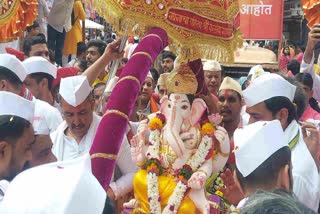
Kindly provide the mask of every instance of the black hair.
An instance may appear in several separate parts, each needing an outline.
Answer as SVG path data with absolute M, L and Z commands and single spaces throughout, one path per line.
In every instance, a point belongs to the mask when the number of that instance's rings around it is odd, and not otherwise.
M 151 74 L 153 78 L 155 85 L 156 85 L 159 78 L 159 73 L 155 68 L 151 68 L 150 71 Z
M 25 129 L 25 128 L 29 128 L 31 125 L 31 123 L 27 120 L 23 118 L 17 116 L 7 115 L 1 115 L 0 118 L 0 141 L 5 141 L 11 144 L 15 144 L 16 140 L 20 138 L 22 136 Z
M 272 191 L 267 191 L 259 190 L 254 193 L 250 195 L 248 199 L 240 210 L 240 214 L 289 214 L 287 213 L 294 214 L 313 214 L 317 213 L 310 209 L 300 202 L 291 192 L 287 192 L 281 189 L 277 189 Z
M 286 55 L 290 55 L 290 47 L 287 45 L 286 45 L 283 47 L 282 54 Z M 289 53 L 287 54 L 285 53 L 285 49 L 289 49 Z
M 300 64 L 296 59 L 292 59 L 287 65 L 287 70 L 290 70 L 293 74 L 294 75 L 298 74 L 300 71 Z
M 39 24 L 37 21 L 34 21 L 33 24 L 27 27 L 26 28 L 27 32 L 29 32 L 33 29 L 41 26 Z
M 83 69 L 83 73 L 87 68 L 87 61 L 83 60 L 79 61 L 75 63 L 78 63 L 78 67 L 79 66 L 82 71 Z
M 125 57 L 121 59 L 121 63 L 122 62 L 126 64 L 128 62 L 128 58 L 125 58 Z
M 303 89 L 301 85 L 297 80 L 292 78 L 286 77 L 285 79 L 292 84 L 296 86 L 295 94 L 294 97 L 293 102 L 296 106 L 296 115 L 298 119 L 302 116 L 307 107 L 308 99 L 307 101 L 307 96 L 304 89 Z
M 286 108 L 288 110 L 288 114 L 287 123 L 289 124 L 295 119 L 297 119 L 297 116 L 295 108 L 293 103 L 286 97 L 280 96 L 275 96 L 277 97 L 273 97 L 264 101 L 265 104 L 267 109 L 271 112 L 274 117 L 282 108 Z
M 41 37 L 46 40 L 46 37 L 43 33 L 39 33 L 35 36 Z
M 313 109 L 319 113 L 320 113 L 320 108 L 318 104 L 318 101 L 314 98 L 312 97 L 309 101 L 309 103 L 312 109 Z
M 23 47 L 23 51 L 26 56 L 29 56 L 32 46 L 38 44 L 47 44 L 45 37 L 39 36 L 33 36 L 28 39 L 24 41 Z
M 39 82 L 43 80 L 44 78 L 48 80 L 48 89 L 51 90 L 52 88 L 52 84 L 54 79 L 53 76 L 50 75 L 50 74 L 42 72 L 39 72 L 35 73 L 29 74 L 30 78 L 35 79 L 35 80 L 39 85 Z
M 6 80 L 10 82 L 11 84 L 17 88 L 22 85 L 22 82 L 16 74 L 12 71 L 5 67 L 1 66 L 0 67 L 0 80 Z
M 89 48 L 93 46 L 93 47 L 97 47 L 98 49 L 99 54 L 102 55 L 104 52 L 107 45 L 104 41 L 100 40 L 90 40 L 87 44 L 87 48 Z
M 291 161 L 291 151 L 289 147 L 285 146 L 280 149 L 274 153 L 266 160 L 261 164 L 252 172 L 247 176 L 245 178 L 236 166 L 236 175 L 242 188 L 245 189 L 250 187 L 253 188 L 270 187 L 274 187 L 278 177 L 278 175 L 281 169 L 282 168 L 287 165 L 290 167 Z
M 310 88 L 311 90 L 313 87 L 313 80 L 312 76 L 308 73 L 300 73 L 296 75 L 295 78 L 298 82 Z
M 86 52 L 87 48 L 86 44 L 83 42 L 78 42 L 77 45 L 77 56 L 81 55 L 81 54 Z
M 106 86 L 106 83 L 102 82 L 97 83 L 94 87 L 93 90 L 93 91 L 102 86 Z
M 174 55 L 173 52 L 169 51 L 163 51 L 161 54 L 161 60 L 162 60 L 166 58 L 171 58 L 174 62 L 176 58 L 176 57 L 175 53 Z

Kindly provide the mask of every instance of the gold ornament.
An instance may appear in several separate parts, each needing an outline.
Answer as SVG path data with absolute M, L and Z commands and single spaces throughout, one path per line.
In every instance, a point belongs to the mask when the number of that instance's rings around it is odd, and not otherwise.
M 178 67 L 169 75 L 167 83 L 168 93 L 188 94 L 192 94 L 192 95 L 196 94 L 198 83 L 195 75 L 189 66 L 185 64 L 183 64 Z

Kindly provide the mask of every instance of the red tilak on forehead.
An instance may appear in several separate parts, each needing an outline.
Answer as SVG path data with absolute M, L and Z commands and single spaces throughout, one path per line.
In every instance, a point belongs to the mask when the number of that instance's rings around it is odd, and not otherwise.
M 225 89 L 223 93 L 223 96 L 226 98 L 230 97 L 232 92 L 230 89 Z
M 179 95 L 175 95 L 175 99 L 178 100 L 180 99 L 180 96 Z

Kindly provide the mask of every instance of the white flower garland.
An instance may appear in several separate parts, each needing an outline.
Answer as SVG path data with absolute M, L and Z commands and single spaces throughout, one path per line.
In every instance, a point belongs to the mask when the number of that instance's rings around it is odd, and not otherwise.
M 161 213 L 160 197 L 158 189 L 158 176 L 155 174 L 157 173 L 149 172 L 147 174 L 148 189 L 147 192 L 149 202 L 150 212 L 150 213 L 154 214 L 158 214 Z M 150 145 L 148 146 L 147 153 L 147 157 L 150 159 L 159 159 L 160 136 L 160 131 L 158 130 L 152 130 L 150 134 L 149 139 Z
M 148 188 L 148 196 L 150 211 L 150 213 L 155 214 L 160 214 L 161 212 L 160 196 L 158 186 L 158 176 L 152 172 L 148 172 L 147 176 Z M 204 135 L 196 152 L 186 163 L 191 167 L 193 171 L 197 170 L 205 160 L 205 158 L 208 154 L 210 149 L 212 146 L 212 139 L 208 135 Z M 186 184 L 181 181 L 179 181 L 176 186 L 172 194 L 169 199 L 167 204 L 162 213 L 165 214 L 175 214 L 178 210 L 183 199 L 185 193 L 188 188 Z M 150 159 L 155 159 L 160 160 L 159 150 L 160 148 L 160 130 L 152 130 L 150 134 L 149 139 L 150 144 L 147 151 L 147 157 Z

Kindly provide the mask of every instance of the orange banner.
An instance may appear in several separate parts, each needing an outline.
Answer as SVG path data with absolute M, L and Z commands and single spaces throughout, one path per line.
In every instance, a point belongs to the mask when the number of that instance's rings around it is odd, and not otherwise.
M 268 40 L 280 40 L 282 36 L 283 24 L 283 14 L 284 0 L 239 0 L 240 12 L 240 29 L 243 34 L 243 39 Z

